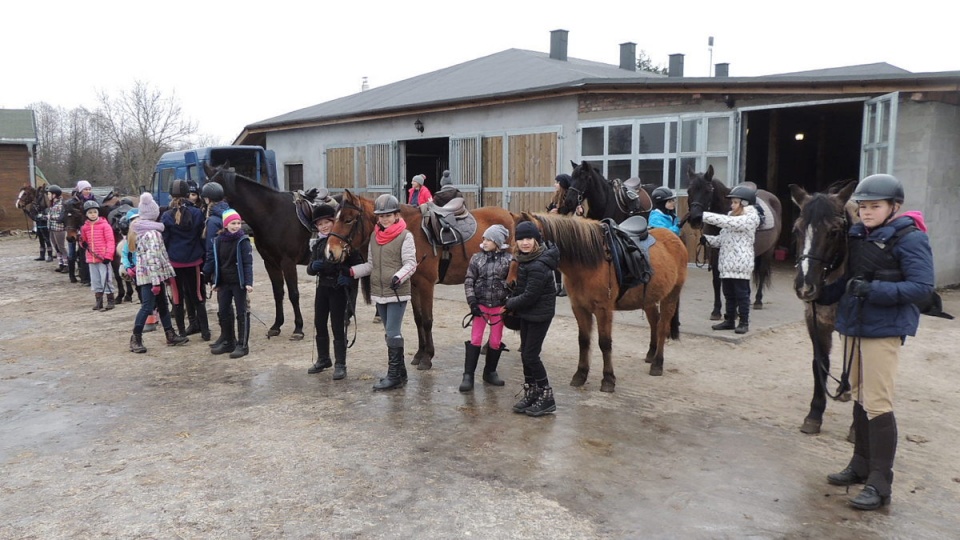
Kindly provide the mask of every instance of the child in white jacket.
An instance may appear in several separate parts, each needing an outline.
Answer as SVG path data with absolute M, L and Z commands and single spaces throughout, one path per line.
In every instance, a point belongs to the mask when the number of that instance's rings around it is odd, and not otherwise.
M 745 334 L 749 329 L 750 291 L 750 281 L 754 266 L 755 255 L 754 248 L 755 235 L 761 220 L 755 207 L 756 197 L 756 189 L 742 184 L 733 188 L 727 198 L 731 199 L 731 211 L 726 215 L 704 212 L 703 223 L 720 227 L 721 234 L 714 236 L 704 234 L 700 241 L 720 250 L 718 266 L 725 303 L 724 321 L 712 326 L 712 330 L 726 330 L 735 329 L 736 334 Z M 740 317 L 739 324 L 734 324 L 738 312 Z

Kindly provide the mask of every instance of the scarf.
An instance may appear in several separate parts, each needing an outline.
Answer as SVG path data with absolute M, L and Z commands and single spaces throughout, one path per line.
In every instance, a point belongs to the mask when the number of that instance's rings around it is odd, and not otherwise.
M 385 229 L 378 228 L 375 233 L 376 237 L 376 241 L 378 245 L 385 245 L 394 239 L 406 230 L 406 224 L 402 217 L 396 223 Z
M 242 229 L 235 232 L 230 232 L 226 229 L 223 229 L 220 234 L 221 241 L 232 242 L 237 241 L 246 235 Z
M 138 234 L 153 230 L 162 232 L 164 229 L 164 225 L 160 222 L 143 219 L 136 219 L 131 225 L 131 229 Z
M 526 263 L 536 259 L 542 255 L 546 249 L 544 244 L 540 243 L 537 248 L 529 253 L 524 253 L 517 251 L 516 258 L 519 263 Z

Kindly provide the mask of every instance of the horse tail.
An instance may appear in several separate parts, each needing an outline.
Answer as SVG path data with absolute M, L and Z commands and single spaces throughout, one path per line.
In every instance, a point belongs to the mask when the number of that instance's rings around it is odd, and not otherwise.
M 360 279 L 361 290 L 365 304 L 370 305 L 372 302 L 371 293 L 370 276 L 365 276 Z
M 671 319 L 670 328 L 670 332 L 669 337 L 673 340 L 680 340 L 680 331 L 679 308 L 680 304 L 678 300 L 676 309 Z
M 763 290 L 767 288 L 771 281 L 772 265 L 773 255 L 772 250 L 770 252 L 761 254 L 755 258 L 754 270 L 752 276 L 758 290 Z

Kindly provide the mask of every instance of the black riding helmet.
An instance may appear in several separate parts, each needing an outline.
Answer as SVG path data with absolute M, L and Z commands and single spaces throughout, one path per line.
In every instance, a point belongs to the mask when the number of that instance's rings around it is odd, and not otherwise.
M 672 189 L 662 186 L 653 190 L 651 194 L 651 199 L 657 209 L 664 211 L 666 202 L 677 199 Z
M 187 181 L 188 193 L 193 194 L 199 194 L 199 186 L 196 181 L 190 180 Z
M 744 184 L 741 184 L 734 187 L 726 197 L 729 198 L 737 198 L 751 205 L 756 205 L 756 189 Z
M 851 198 L 852 200 L 857 201 L 891 200 L 897 203 L 903 203 L 905 196 L 902 184 L 896 177 L 886 174 L 874 174 L 863 179 L 857 186 Z
M 201 197 L 209 199 L 213 202 L 218 202 L 224 200 L 224 191 L 221 185 L 216 182 L 207 182 L 202 186 L 201 193 Z
M 53 184 L 49 185 L 48 185 L 46 189 L 48 193 L 53 193 L 57 195 L 62 195 L 62 190 L 58 185 Z
M 316 223 L 315 222 L 320 219 L 335 219 L 336 211 L 333 207 L 328 204 L 324 204 L 315 205 L 312 210 L 312 222 Z
M 89 200 L 83 203 L 83 211 L 85 215 L 87 211 L 92 209 L 97 210 L 98 216 L 101 208 L 99 203 L 95 200 Z

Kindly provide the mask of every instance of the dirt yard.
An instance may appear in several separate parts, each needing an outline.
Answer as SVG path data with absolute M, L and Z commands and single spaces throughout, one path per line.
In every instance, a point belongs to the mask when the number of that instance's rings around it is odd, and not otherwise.
M 146 355 L 131 354 L 127 346 L 137 305 L 123 305 L 107 313 L 92 312 L 93 293 L 53 272 L 55 263 L 34 262 L 36 244 L 24 238 L 2 238 L 0 250 L 0 538 L 640 538 L 948 538 L 960 531 L 960 428 L 960 334 L 956 321 L 924 317 L 918 337 L 909 339 L 901 357 L 897 407 L 900 435 L 892 506 L 868 514 L 847 508 L 845 489 L 827 485 L 824 475 L 844 467 L 853 448 L 845 440 L 852 404 L 830 402 L 821 435 L 809 437 L 798 432 L 811 396 L 810 349 L 786 270 L 768 296 L 769 308 L 744 340 L 726 341 L 710 337 L 702 307 L 708 303 L 704 272 L 693 270 L 683 298 L 684 335 L 668 345 L 664 377 L 649 377 L 642 359 L 648 330 L 638 315 L 619 317 L 614 334 L 617 392 L 599 393 L 600 365 L 596 360 L 588 384 L 579 390 L 567 385 L 576 368 L 576 326 L 566 303 L 561 303 L 543 355 L 559 402 L 556 415 L 536 419 L 510 413 L 522 380 L 515 333 L 508 332 L 500 372 L 506 388 L 478 387 L 471 395 L 458 393 L 466 332 L 459 327 L 466 310 L 456 287 L 442 287 L 436 305 L 437 357 L 430 372 L 411 371 L 407 387 L 385 394 L 369 389 L 386 366 L 382 329 L 371 322 L 372 307 L 361 306 L 357 342 L 348 355 L 348 379 L 334 383 L 329 372 L 311 376 L 313 284 L 302 271 L 301 287 L 308 340 L 290 342 L 292 311 L 280 337 L 266 340 L 266 327 L 255 319 L 250 356 L 237 360 L 212 355 L 197 335 L 183 347 L 165 347 L 159 332 L 145 334 Z M 274 306 L 261 262 L 257 261 L 254 314 L 270 324 Z M 960 315 L 960 293 L 945 292 L 945 311 Z M 404 334 L 411 345 L 417 337 L 409 309 Z

